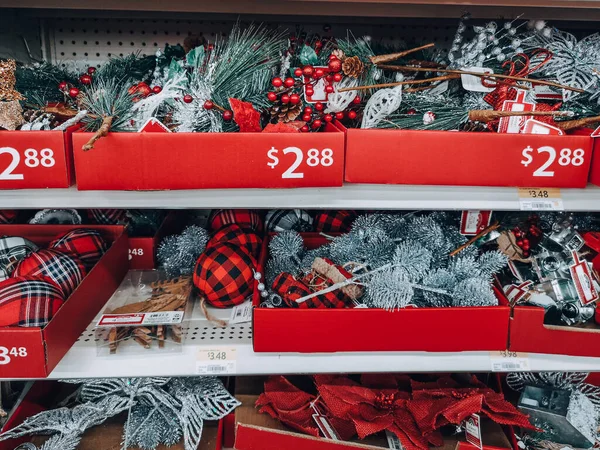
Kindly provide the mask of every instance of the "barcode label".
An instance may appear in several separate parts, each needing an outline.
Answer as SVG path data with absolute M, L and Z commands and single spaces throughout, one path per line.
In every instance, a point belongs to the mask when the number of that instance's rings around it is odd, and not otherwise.
M 393 433 L 387 430 L 385 432 L 388 444 L 389 449 L 394 450 L 404 450 L 402 445 L 398 437 Z
M 557 211 L 564 210 L 564 207 L 560 189 L 556 188 L 518 188 L 517 191 L 519 199 L 520 209 L 526 211 L 542 210 L 543 211 Z
M 184 316 L 184 311 L 167 311 L 165 312 L 139 313 L 133 314 L 103 314 L 100 319 L 97 325 L 100 326 L 115 326 L 148 325 L 168 325 L 182 323 Z
M 559 211 L 564 210 L 562 199 L 554 199 L 556 200 L 541 201 L 521 200 L 520 204 L 521 208 L 519 209 L 526 211 L 540 210 L 543 211 Z
M 490 352 L 491 368 L 492 372 L 515 372 L 530 371 L 529 359 L 527 353 L 520 353 L 508 351 L 502 351 L 498 352 Z
M 234 307 L 232 310 L 229 322 L 231 324 L 244 323 L 252 321 L 252 303 L 250 299 L 241 304 Z
M 198 375 L 215 375 L 236 374 L 236 366 L 237 350 L 233 347 L 216 347 L 212 348 L 202 348 L 198 349 L 196 367 Z

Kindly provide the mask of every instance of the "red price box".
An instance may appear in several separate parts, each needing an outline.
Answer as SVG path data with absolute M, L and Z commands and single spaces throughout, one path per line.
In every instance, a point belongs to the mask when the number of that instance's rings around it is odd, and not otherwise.
M 43 188 L 65 188 L 71 186 L 73 179 L 73 171 L 71 136 L 72 130 L 66 132 L 56 131 L 0 131 L 0 189 Z

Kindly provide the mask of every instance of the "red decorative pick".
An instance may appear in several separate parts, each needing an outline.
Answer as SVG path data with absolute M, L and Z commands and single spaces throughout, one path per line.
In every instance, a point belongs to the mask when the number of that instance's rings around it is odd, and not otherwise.
M 262 133 L 274 133 L 291 132 L 296 133 L 300 132 L 299 128 L 288 123 L 279 122 L 275 124 L 270 123 L 263 129 Z M 306 123 L 300 122 L 302 127 Z
M 256 111 L 251 103 L 242 101 L 234 98 L 230 98 L 229 101 L 233 114 L 233 118 L 237 125 L 239 126 L 240 132 L 261 132 L 262 130 L 260 123 L 261 114 L 257 111 Z

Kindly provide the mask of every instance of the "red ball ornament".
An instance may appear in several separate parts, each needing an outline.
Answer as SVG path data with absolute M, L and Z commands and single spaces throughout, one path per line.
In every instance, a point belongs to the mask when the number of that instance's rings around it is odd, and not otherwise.
M 314 108 L 318 111 L 323 111 L 324 109 L 324 104 L 320 102 L 317 102 L 314 106 Z
M 281 78 L 277 77 L 275 78 L 273 78 L 272 83 L 273 86 L 277 88 L 281 87 L 283 85 L 283 81 Z
M 314 70 L 313 78 L 322 78 L 325 74 L 324 70 L 320 68 L 318 68 Z
M 342 69 L 342 62 L 338 59 L 337 58 L 329 61 L 328 66 L 329 70 L 335 73 L 340 72 Z
M 337 112 L 335 115 L 335 116 L 337 120 L 341 120 L 345 118 L 344 112 Z
M 269 92 L 267 95 L 268 100 L 272 102 L 275 102 L 277 99 L 277 94 L 274 92 Z
M 214 108 L 214 103 L 212 101 L 208 100 L 204 102 L 203 107 L 206 110 L 210 110 Z
M 183 101 L 188 104 L 193 102 L 194 99 L 193 98 L 190 94 L 187 94 L 183 96 Z
M 290 77 L 285 79 L 284 84 L 285 87 L 290 88 L 294 86 L 295 82 L 296 81 L 292 78 Z
M 312 115 L 308 114 L 304 114 L 302 118 L 302 119 L 304 122 L 308 122 L 312 119 Z
M 313 121 L 312 125 L 311 125 L 314 130 L 319 129 L 322 125 L 322 121 L 320 119 L 316 119 L 318 120 Z
M 331 85 L 327 85 L 325 88 L 325 92 L 328 93 L 333 93 L 334 91 L 334 87 Z
M 312 87 L 308 87 L 306 90 L 306 95 L 310 97 L 313 95 L 314 95 L 314 89 Z
M 355 104 L 359 104 L 361 103 L 361 99 L 360 96 L 356 96 L 353 100 L 352 103 Z
M 325 76 L 325 78 L 327 82 L 331 83 L 333 80 L 333 75 L 329 74 Z
M 83 85 L 91 85 L 92 81 L 92 77 L 89 75 L 85 74 L 80 77 L 79 80 Z
M 59 90 L 64 91 L 68 88 L 68 83 L 64 81 L 62 82 L 60 82 L 58 86 Z
M 310 107 L 308 106 L 304 108 L 304 113 L 307 114 L 311 114 L 313 113 L 313 109 Z
M 348 118 L 352 120 L 356 119 L 357 115 L 358 114 L 354 111 L 349 111 L 348 114 Z
M 334 54 L 333 53 L 329 55 L 329 61 L 334 60 L 339 58 Z
M 294 75 L 297 77 L 301 77 L 303 74 L 303 70 L 300 68 L 296 68 L 294 71 Z
M 333 116 L 331 114 L 327 114 L 323 116 L 323 120 L 328 123 L 333 121 Z
M 231 110 L 227 110 L 223 112 L 223 120 L 227 121 L 231 121 L 233 118 L 233 113 Z
M 289 98 L 289 99 L 292 104 L 297 105 L 299 102 L 300 104 L 300 96 L 297 94 L 292 94 Z
M 299 131 L 304 132 L 309 132 L 309 127 L 306 125 L 305 125 L 299 129 L 301 130 Z
M 162 91 L 162 87 L 157 85 L 153 87 L 152 90 L 154 94 L 158 94 Z
M 93 75 L 96 71 L 97 69 L 95 67 L 91 66 L 89 68 L 88 66 L 87 72 L 89 75 Z
M 313 75 L 314 69 L 312 66 L 308 65 L 302 69 L 302 72 L 304 76 L 309 77 Z
M 290 102 L 290 96 L 286 94 L 285 94 L 281 96 L 281 102 L 284 104 L 286 104 Z
M 336 82 L 340 82 L 343 78 L 343 76 L 339 73 L 335 73 L 333 76 L 333 80 Z
M 408 110 L 407 113 L 408 115 L 412 115 L 416 114 L 417 111 L 413 108 L 412 108 Z
M 80 91 L 78 88 L 74 88 L 74 87 L 70 89 L 69 90 L 69 95 L 71 98 L 75 98 L 79 95 Z

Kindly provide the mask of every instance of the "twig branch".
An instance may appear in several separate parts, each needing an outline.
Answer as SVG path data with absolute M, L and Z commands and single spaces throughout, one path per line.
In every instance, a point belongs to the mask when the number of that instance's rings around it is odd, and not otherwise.
M 487 123 L 503 117 L 522 116 L 572 116 L 572 112 L 568 111 L 506 111 L 484 110 L 472 110 L 468 112 L 468 117 L 470 121 L 475 121 Z
M 394 61 L 407 55 L 418 51 L 433 47 L 435 46 L 435 43 L 431 43 L 419 47 L 400 52 L 390 54 L 374 56 L 370 57 L 371 62 L 376 65 L 378 65 L 382 63 Z
M 409 80 L 398 82 L 385 83 L 381 84 L 364 86 L 360 86 L 344 88 L 338 90 L 337 92 L 343 92 L 357 90 L 366 90 L 379 88 L 394 87 L 404 85 L 419 84 L 430 83 L 434 82 L 460 78 L 460 76 L 453 74 L 443 76 L 430 78 L 419 80 Z
M 107 136 L 109 132 L 113 122 L 114 118 L 113 116 L 108 116 L 103 119 L 102 124 L 98 130 L 82 148 L 83 151 L 88 151 L 94 148 L 95 142 L 101 138 Z
M 557 123 L 557 126 L 563 130 L 567 131 L 573 129 L 582 127 L 596 123 L 600 122 L 600 116 L 593 116 L 595 117 L 590 117 L 573 120 L 560 122 Z
M 450 253 L 449 256 L 455 256 L 473 244 L 478 240 L 493 231 L 499 228 L 500 224 L 496 221 L 495 223 L 486 228 L 473 237 L 468 241 Z

